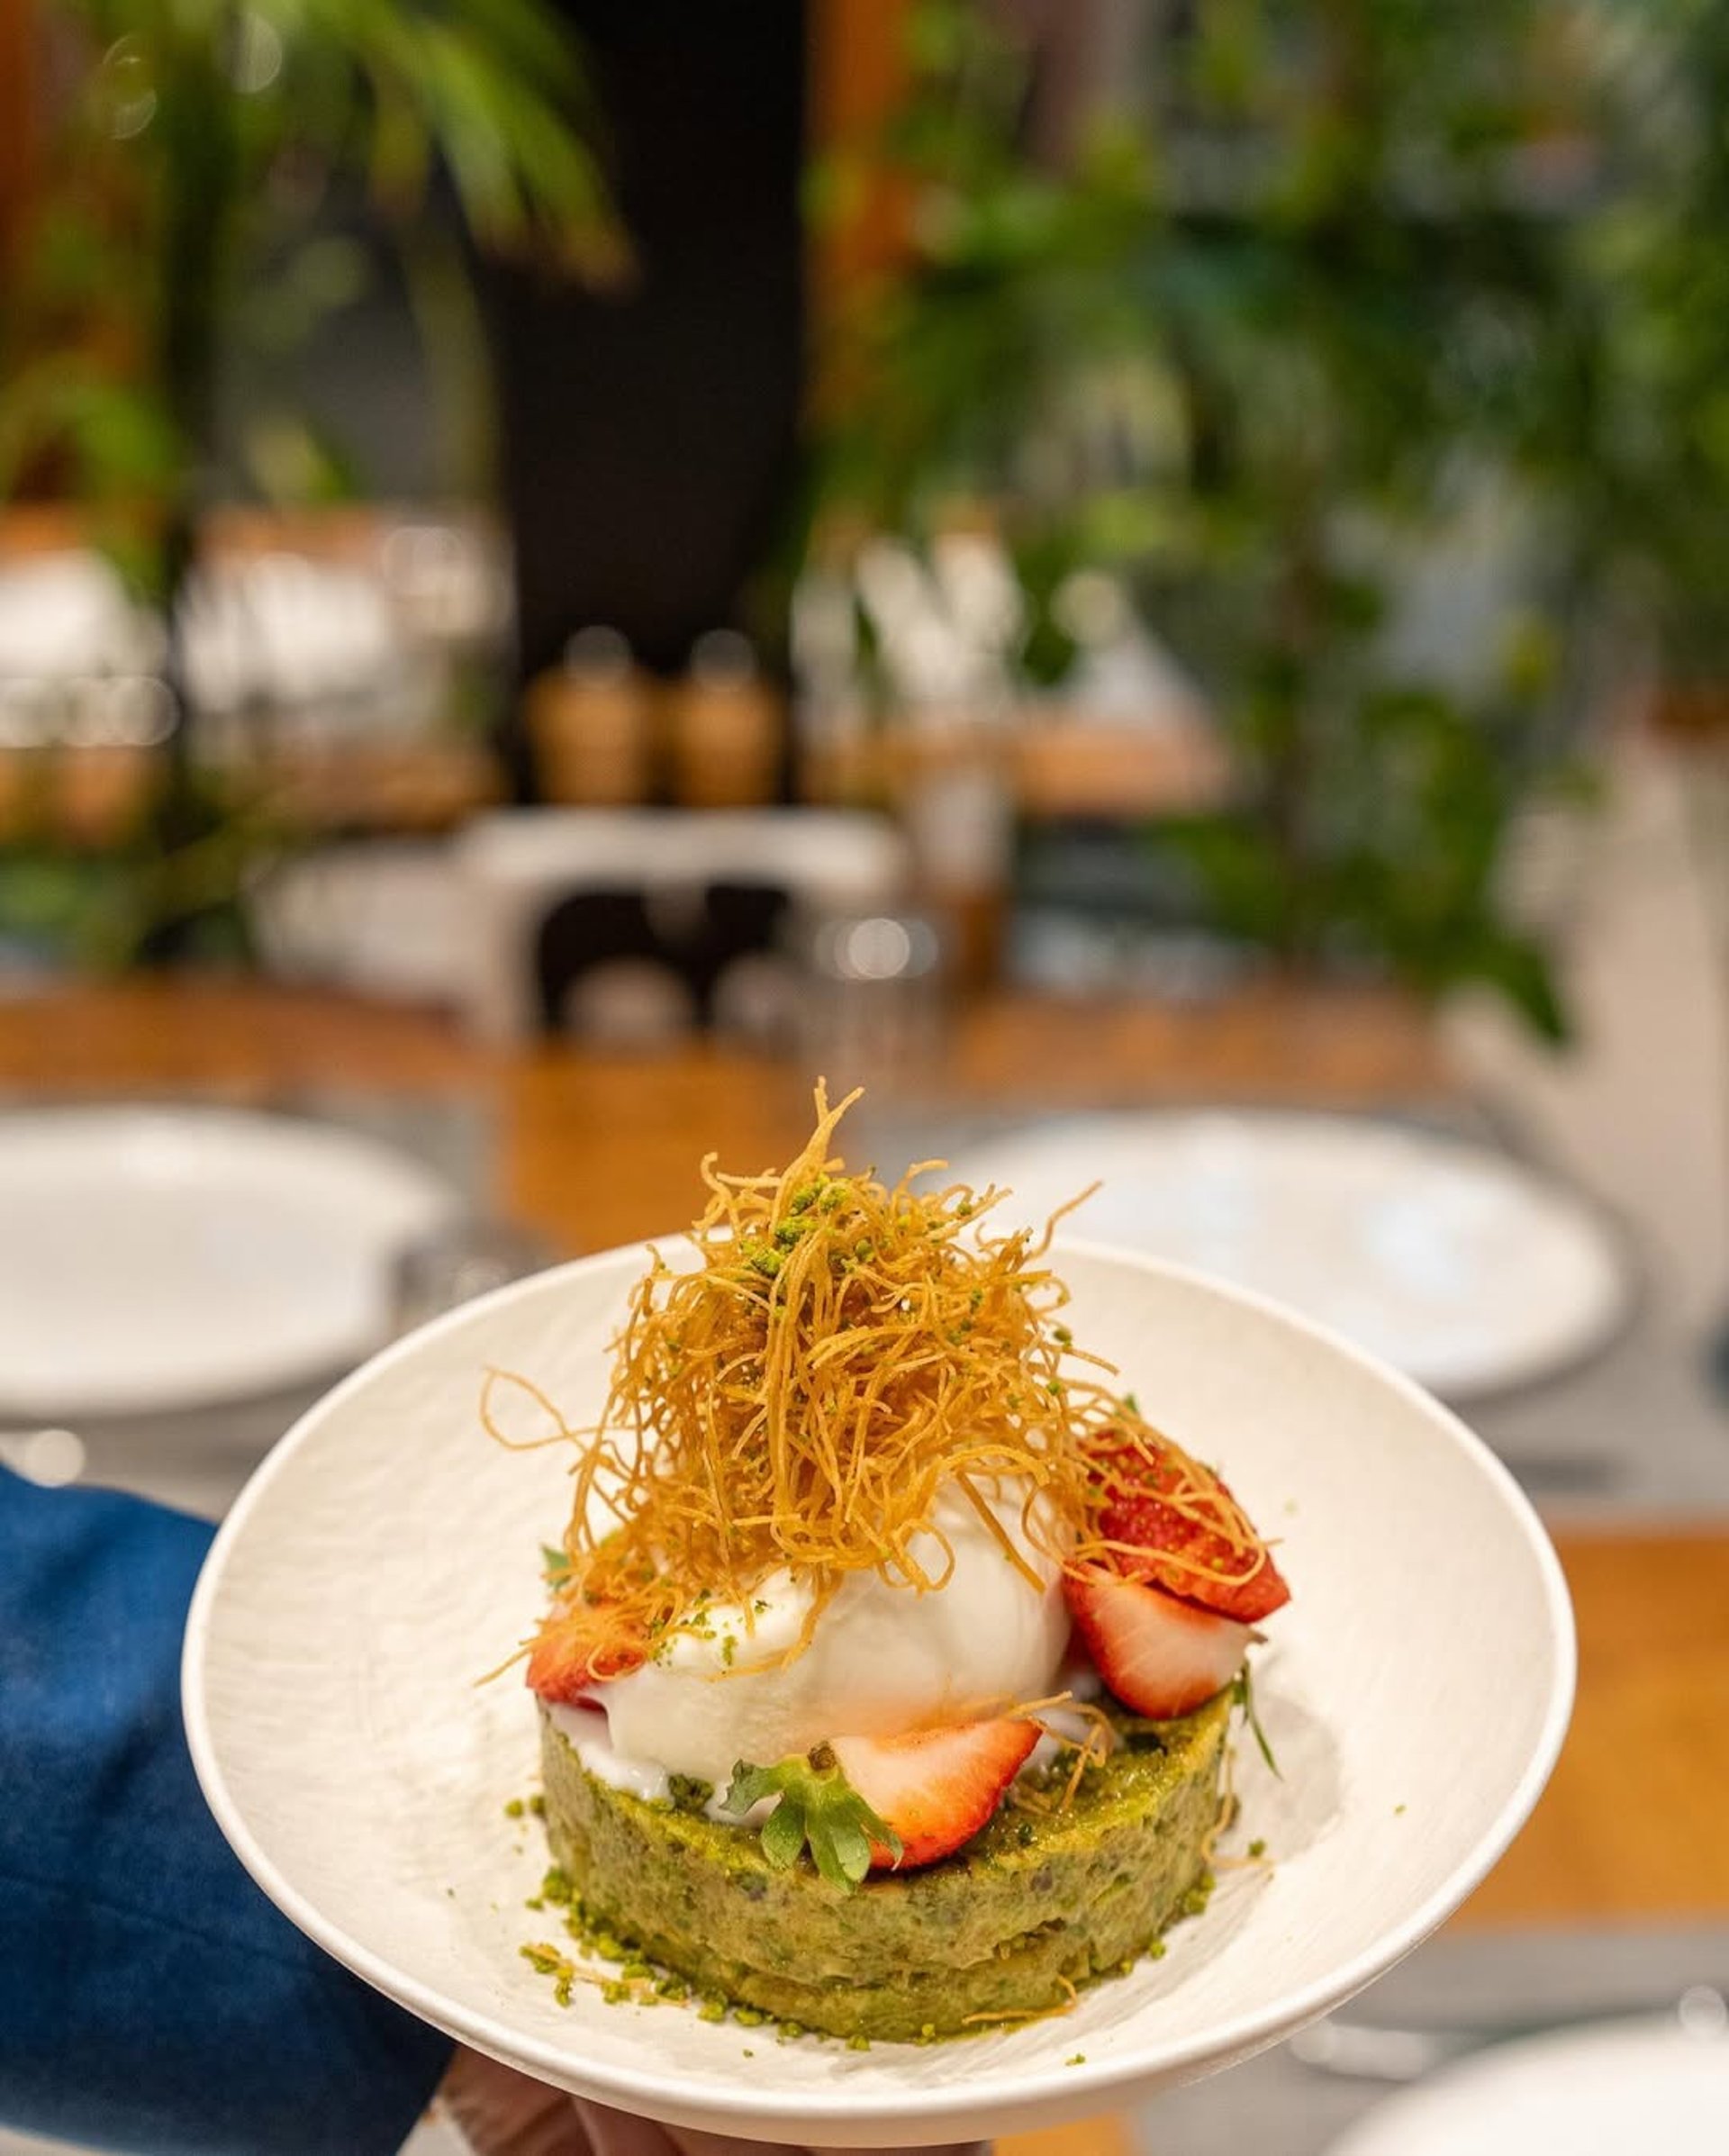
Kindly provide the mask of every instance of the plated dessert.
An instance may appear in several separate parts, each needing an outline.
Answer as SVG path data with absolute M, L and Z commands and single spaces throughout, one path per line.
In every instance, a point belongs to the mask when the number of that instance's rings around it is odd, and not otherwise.
M 552 1604 L 528 1651 L 528 1680 L 540 1705 L 547 1833 L 581 1918 L 716 2000 L 858 2041 L 931 2039 L 1049 2012 L 1157 1946 L 1165 1927 L 1204 1900 L 1233 1707 L 1251 1714 L 1246 1657 L 1260 1626 L 1290 1598 L 1275 1559 L 1219 1476 L 1161 1433 L 1060 1321 L 1067 1293 L 1044 1262 L 1050 1237 L 991 1231 L 992 1193 L 849 1173 L 832 1150 L 840 1115 L 819 1091 L 816 1130 L 785 1171 L 740 1178 L 703 1166 L 711 1198 L 682 1270 L 656 1256 L 634 1291 L 599 1425 L 575 1433 L 574 1506 L 561 1545 L 547 1553 Z
M 465 1305 L 385 1352 L 314 1406 L 250 1482 L 218 1534 L 187 1619 L 184 1698 L 190 1753 L 216 1820 L 260 1889 L 325 1951 L 412 2012 L 542 2082 L 682 2128 L 784 2146 L 951 2144 L 1136 2106 L 1291 2034 L 1396 1962 L 1473 1891 L 1529 1814 L 1561 1748 L 1573 1685 L 1573 1636 L 1563 1575 L 1531 1506 L 1501 1464 L 1441 1406 L 1344 1344 L 1252 1296 L 1135 1255 L 1076 1245 L 1020 1268 L 1061 1271 L 1073 1300 L 1032 1293 L 1043 1341 L 1062 1323 L 1123 1376 L 1062 1356 L 1070 1416 L 1062 1431 L 980 1423 L 980 1447 L 1010 1475 L 1058 1443 L 1104 1450 L 1112 1398 L 1137 1384 L 1143 1408 L 1245 1499 L 1296 1593 L 1249 1653 L 1283 1780 L 1268 1773 L 1240 1724 L 1234 1741 L 1242 1821 L 1217 1847 L 1221 1895 L 1170 1936 L 1171 1958 L 1085 1988 L 1071 2012 L 992 2029 L 980 2043 L 777 2040 L 700 1974 L 693 2010 L 617 2009 L 613 1998 L 677 1991 L 681 1979 L 566 1934 L 615 1919 L 614 1947 L 629 1941 L 632 1880 L 581 1869 L 580 1821 L 556 1829 L 584 1905 L 521 1908 L 546 1862 L 529 1818 L 503 1831 L 502 1800 L 528 1814 L 545 1724 L 520 1678 L 475 1689 L 481 1664 L 534 1631 L 548 1601 L 532 1552 L 562 1526 L 614 1372 L 614 1345 L 647 1263 L 640 1246 L 579 1259 Z M 693 1789 L 642 1808 L 584 1779 L 580 1796 L 654 1828 L 707 1824 L 845 1934 L 834 1962 L 793 1945 L 792 1970 L 839 2007 L 881 1914 L 928 1894 L 937 1922 L 961 1911 L 1013 1955 L 1031 1912 L 990 1907 L 988 1853 L 1006 1837 L 1057 1831 L 1076 1752 L 1030 1759 L 974 1842 L 924 1866 L 872 1869 L 851 1892 L 826 1887 L 807 1846 L 783 1870 L 770 1864 L 758 1823 L 678 1810 Z M 580 1438 L 518 1453 L 479 1438 L 475 1381 L 488 1369 L 527 1375 Z M 1017 1998 L 1037 2009 L 1093 1964 L 1083 1927 L 1126 1902 L 1127 1888 L 1052 1938 L 1062 1971 L 1020 1964 Z M 500 1379 L 490 1409 L 503 1436 L 523 1445 L 558 1428 L 530 1391 Z M 968 1940 L 937 1934 L 924 1963 L 983 1991 L 990 1975 Z M 739 1967 L 733 1998 L 773 1974 L 761 1926 L 714 1944 Z M 1126 1737 L 1157 1732 L 1169 1749 L 1113 1752 L 1182 1774 L 1181 1725 L 1122 1713 Z M 993 1652 L 1000 1607 L 943 1629 L 941 1653 Z M 993 1318 L 967 1413 L 1019 1360 Z M 512 1980 L 521 1948 L 545 1945 L 574 1965 L 565 2002 L 557 1979 Z M 880 1581 L 889 1610 L 934 1616 L 953 1599 Z M 919 1471 L 924 1439 L 879 1461 L 874 1492 Z M 845 1574 L 792 1677 L 811 1661 L 865 1563 Z M 1047 1690 L 1020 1689 L 992 1722 L 1073 1685 L 1060 1662 Z M 667 1242 L 666 1257 L 704 1270 L 723 1254 Z M 768 1537 L 773 1564 L 795 1571 L 807 1549 Z M 1227 1873 L 1263 1837 L 1274 1868 Z M 1009 1566 L 1008 1609 L 1042 1603 Z M 995 1229 L 1006 1208 L 972 1214 L 959 1239 Z M 733 1499 L 733 1548 L 749 1555 L 745 1503 Z M 611 1735 L 604 1711 L 578 1708 L 585 1730 Z M 891 1534 L 919 1496 L 882 1513 Z M 972 1272 L 984 1305 L 1000 1273 Z M 557 1558 L 586 1557 L 586 1532 Z

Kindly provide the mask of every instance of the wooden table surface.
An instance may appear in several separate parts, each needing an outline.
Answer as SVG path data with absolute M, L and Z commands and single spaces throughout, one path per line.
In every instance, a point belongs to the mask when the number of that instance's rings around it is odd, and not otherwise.
M 308 1091 L 390 1090 L 472 1098 L 498 1119 L 497 1206 L 568 1251 L 599 1248 L 674 1227 L 695 1209 L 697 1154 L 711 1146 L 744 1171 L 777 1164 L 806 1134 L 810 1095 L 806 1076 L 771 1062 L 706 1046 L 658 1056 L 602 1057 L 557 1046 L 510 1052 L 475 1047 L 436 1017 L 252 988 L 139 986 L 62 992 L 0 1005 L 0 1094 L 175 1093 L 279 1102 Z M 1579 1617 L 1581 1675 L 1572 1733 L 1551 1786 L 1522 1838 L 1454 1921 L 1459 1926 L 1729 1917 L 1729 1519 L 1685 1534 L 1557 1532 Z M 964 1019 L 925 1094 L 937 1102 L 1064 1103 L 1167 1099 L 1273 1099 L 1343 1107 L 1440 1096 L 1447 1080 L 1423 1027 L 1399 1007 L 1353 998 L 1323 1004 L 1269 995 L 1208 1012 L 1110 1011 L 1056 1028 L 1050 1006 L 996 1001 Z M 1121 2122 L 1103 2121 L 1006 2142 L 1011 2156 L 1118 2156 L 1130 2145 Z

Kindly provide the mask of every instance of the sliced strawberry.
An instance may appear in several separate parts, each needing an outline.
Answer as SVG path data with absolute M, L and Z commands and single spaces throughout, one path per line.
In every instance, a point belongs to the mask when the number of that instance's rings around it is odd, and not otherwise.
M 1101 1565 L 1087 1565 L 1064 1575 L 1064 1594 L 1079 1634 L 1104 1684 L 1126 1707 L 1152 1718 L 1168 1718 L 1190 1713 L 1229 1682 L 1241 1666 L 1253 1635 L 1250 1627 L 1136 1580 L 1126 1579 Z
M 1125 1445 L 1100 1454 L 1097 1466 L 1109 1499 L 1098 1516 L 1098 1532 L 1106 1541 L 1132 1546 L 1136 1554 L 1116 1554 L 1115 1569 L 1129 1577 L 1144 1580 L 1208 1610 L 1251 1625 L 1261 1621 L 1290 1600 L 1290 1590 L 1269 1550 L 1246 1554 L 1218 1528 L 1169 1501 L 1180 1487 L 1193 1490 L 1193 1471 L 1172 1460 L 1150 1461 L 1135 1446 Z M 1228 1501 L 1230 1493 L 1221 1480 L 1209 1478 L 1210 1488 Z
M 832 1739 L 830 1746 L 849 1785 L 902 1843 L 898 1861 L 885 1845 L 872 1842 L 872 1868 L 904 1870 L 933 1862 L 959 1848 L 987 1824 L 1040 1734 L 1030 1721 L 994 1719 L 941 1727 L 892 1739 L 850 1736 Z
M 527 1673 L 528 1687 L 544 1699 L 563 1704 L 580 1704 L 592 1687 L 630 1673 L 647 1660 L 647 1646 L 638 1629 L 611 1605 L 575 1600 L 557 1606 L 544 1621 L 530 1653 Z

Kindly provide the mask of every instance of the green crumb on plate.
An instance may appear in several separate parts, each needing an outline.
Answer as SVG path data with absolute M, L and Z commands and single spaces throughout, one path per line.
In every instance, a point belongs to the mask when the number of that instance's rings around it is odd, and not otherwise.
M 521 1798 L 515 1798 L 506 1802 L 502 1807 L 504 1816 L 509 1818 L 519 1819 L 524 1816 L 527 1809 L 525 1802 Z
M 531 1943 L 521 1946 L 520 1952 L 539 1973 L 554 1979 L 554 2001 L 563 2008 L 570 2005 L 573 1982 L 577 1973 L 575 1964 L 554 1946 L 542 1943 Z
M 1082 2065 L 1086 2062 L 1086 2055 L 1082 2052 L 1076 2052 L 1064 2061 L 1065 2065 L 1070 2067 Z
M 1252 1859 L 1259 1859 L 1264 1856 L 1267 1845 L 1263 1838 L 1257 1837 L 1248 1843 L 1247 1854 Z

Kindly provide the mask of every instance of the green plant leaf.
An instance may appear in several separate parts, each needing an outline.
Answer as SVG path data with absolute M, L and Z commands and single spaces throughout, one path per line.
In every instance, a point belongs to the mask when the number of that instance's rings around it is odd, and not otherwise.
M 850 1893 L 869 1871 L 873 1843 L 887 1847 L 898 1859 L 902 1846 L 899 1837 L 847 1782 L 831 1749 L 820 1744 L 805 1757 L 792 1757 L 767 1767 L 738 1762 L 721 1810 L 741 1817 L 765 1798 L 775 1800 L 759 1832 L 766 1860 L 777 1869 L 790 1869 L 807 1849 L 820 1876 L 830 1885 Z
M 761 1833 L 762 1847 L 770 1862 L 779 1869 L 790 1869 L 802 1853 L 806 1843 L 806 1821 L 801 1806 L 783 1796 L 765 1821 Z
M 1231 1684 L 1232 1703 L 1243 1715 L 1266 1765 L 1276 1777 L 1282 1778 L 1271 1745 L 1259 1717 L 1255 1705 L 1249 1665 L 1246 1660 Z

